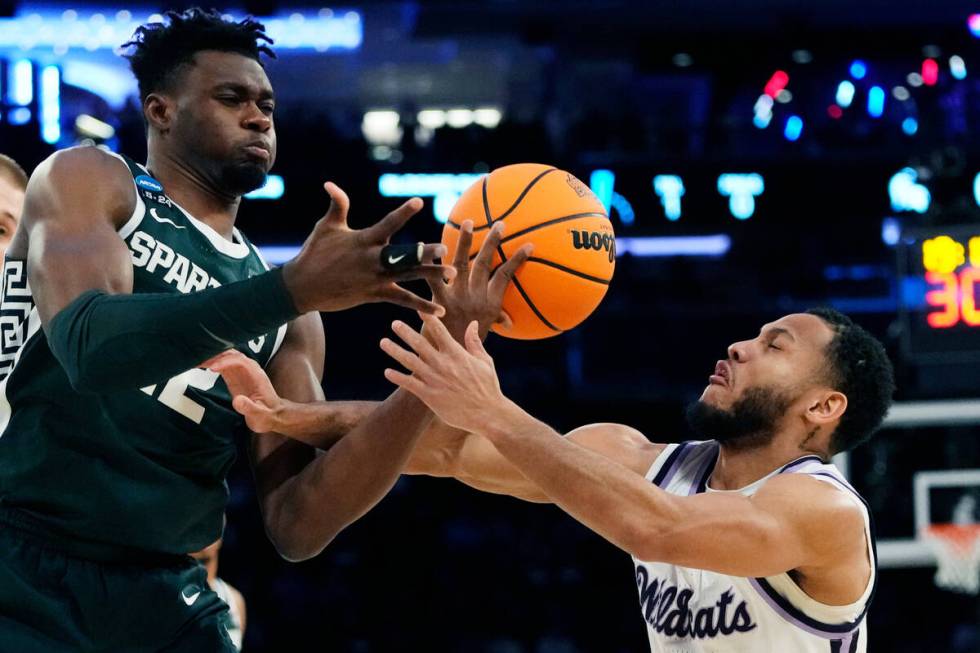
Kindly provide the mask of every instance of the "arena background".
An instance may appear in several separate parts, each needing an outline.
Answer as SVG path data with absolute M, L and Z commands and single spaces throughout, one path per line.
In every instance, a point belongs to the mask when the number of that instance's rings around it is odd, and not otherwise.
M 949 489 L 932 491 L 931 514 L 916 518 L 913 485 L 916 472 L 980 469 L 980 332 L 976 283 L 980 276 L 980 4 L 967 2 L 805 0 L 644 2 L 611 1 L 367 2 L 330 7 L 258 0 L 219 8 L 239 17 L 250 13 L 268 21 L 280 58 L 267 64 L 278 95 L 279 158 L 265 198 L 244 201 L 238 226 L 276 260 L 289 256 L 327 206 L 321 183 L 332 179 L 350 193 L 354 226 L 373 222 L 400 202 L 398 195 L 424 194 L 428 206 L 406 229 L 405 241 L 438 239 L 446 212 L 471 177 L 507 163 L 534 161 L 562 166 L 590 185 L 609 208 L 620 241 L 616 275 L 605 301 L 583 327 L 539 343 L 490 339 L 506 392 L 560 430 L 596 420 L 624 421 L 660 442 L 686 439 L 682 407 L 697 396 L 728 342 L 752 336 L 765 320 L 822 303 L 840 308 L 883 339 L 898 369 L 898 404 L 878 437 L 840 462 L 874 508 L 882 563 L 879 588 L 870 615 L 870 651 L 980 651 L 980 603 L 975 596 L 935 588 L 935 555 L 919 528 L 928 520 L 975 520 L 980 481 L 958 473 Z M 647 649 L 629 558 L 554 508 L 481 494 L 452 481 L 404 477 L 385 500 L 312 561 L 293 565 L 278 558 L 263 532 L 244 454 L 230 477 L 231 500 L 220 574 L 243 592 L 250 612 L 245 651 L 436 651 L 559 653 L 641 651 Z M 22 2 L 0 0 L 0 149 L 31 169 L 53 150 L 88 140 L 143 160 L 145 145 L 134 83 L 114 48 L 169 6 Z M 399 309 L 373 305 L 327 317 L 326 394 L 337 399 L 383 398 L 389 391 L 377 342 Z

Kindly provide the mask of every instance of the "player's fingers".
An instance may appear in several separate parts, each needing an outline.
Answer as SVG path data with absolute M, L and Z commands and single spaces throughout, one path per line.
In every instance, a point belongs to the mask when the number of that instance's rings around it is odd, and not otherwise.
M 441 320 L 431 316 L 423 316 L 423 321 L 426 327 L 427 333 L 441 352 L 450 353 L 454 353 L 462 349 L 452 336 Z
M 472 243 L 473 233 L 473 222 L 470 220 L 465 220 L 460 227 L 460 233 L 454 258 L 453 265 L 457 270 L 462 278 L 467 278 L 470 264 L 469 254 Z
M 384 370 L 384 375 L 387 380 L 411 393 L 424 402 L 425 400 L 427 387 L 419 378 L 409 375 L 403 373 L 393 369 L 388 368 Z
M 508 330 L 513 327 L 513 320 L 507 311 L 501 310 L 500 314 L 494 324 L 500 325 L 503 329 Z
M 494 255 L 501 241 L 504 230 L 504 222 L 499 222 L 494 224 L 484 241 L 476 257 L 473 261 L 473 268 L 470 276 L 472 283 L 475 287 L 485 288 L 491 272 Z
M 423 264 L 406 270 L 390 273 L 390 278 L 395 281 L 409 281 L 423 279 L 431 283 L 440 282 L 444 279 L 454 279 L 457 275 L 457 271 L 453 266 L 441 264 Z
M 494 273 L 488 288 L 488 294 L 492 301 L 500 301 L 502 298 L 507 287 L 510 283 L 517 271 L 528 259 L 533 251 L 533 245 L 529 243 L 524 245 L 516 252 L 501 266 Z
M 198 367 L 218 372 L 220 367 L 224 367 L 229 361 L 233 361 L 239 358 L 248 358 L 236 350 L 233 349 L 227 350 L 199 364 Z
M 402 321 L 397 320 L 392 323 L 392 330 L 424 361 L 428 364 L 438 357 L 438 351 L 428 339 L 420 333 Z M 432 321 L 439 322 L 438 318 L 433 318 L 425 315 L 422 319 L 428 322 Z
M 432 371 L 426 363 L 416 354 L 405 349 L 389 338 L 383 338 L 380 342 L 380 347 L 383 351 L 409 371 L 424 378 L 428 378 Z
M 387 242 L 391 236 L 398 232 L 411 217 L 420 211 L 423 206 L 423 201 L 417 197 L 413 197 L 391 212 L 374 225 L 364 230 L 365 236 L 374 242 L 381 243 Z
M 466 350 L 471 354 L 487 363 L 492 364 L 492 359 L 485 349 L 481 340 L 479 330 L 479 322 L 474 320 L 468 325 L 464 335 L 464 342 L 466 346 Z
M 393 283 L 378 293 L 378 299 L 416 311 L 422 314 L 441 316 L 445 314 L 445 308 L 439 303 L 425 299 Z
M 331 198 L 331 203 L 324 217 L 324 222 L 329 224 L 346 226 L 350 202 L 346 193 L 338 186 L 332 182 L 327 182 L 323 185 L 325 190 Z
M 254 424 L 257 421 L 261 421 L 270 416 L 272 412 L 270 408 L 264 404 L 255 401 L 245 395 L 235 395 L 232 401 L 233 408 Z
M 447 279 L 443 278 L 441 279 L 426 279 L 426 282 L 429 287 L 432 294 L 432 299 L 437 303 L 445 306 L 446 300 Z M 423 266 L 434 265 L 437 257 L 441 257 L 445 255 L 445 247 L 440 254 L 437 248 L 442 246 L 426 246 L 423 251 L 422 262 Z

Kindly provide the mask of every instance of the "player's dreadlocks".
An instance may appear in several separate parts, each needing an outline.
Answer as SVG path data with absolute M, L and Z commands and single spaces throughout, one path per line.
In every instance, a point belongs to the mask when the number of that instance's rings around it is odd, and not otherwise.
M 203 49 L 237 53 L 255 60 L 261 64 L 261 53 L 275 59 L 275 54 L 266 43 L 272 44 L 273 40 L 266 35 L 264 25 L 250 16 L 238 22 L 226 20 L 215 10 L 192 8 L 182 12 L 170 11 L 165 14 L 168 23 L 152 23 L 138 27 L 130 42 L 123 44 L 123 48 L 132 47 L 133 51 L 126 57 L 138 82 L 141 101 L 145 99 L 148 94 L 168 89 L 180 67 L 192 63 L 195 54 Z

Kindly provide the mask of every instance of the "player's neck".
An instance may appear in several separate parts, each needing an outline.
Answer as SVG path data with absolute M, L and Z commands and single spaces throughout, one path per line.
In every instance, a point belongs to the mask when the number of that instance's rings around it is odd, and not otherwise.
M 148 156 L 147 167 L 166 190 L 166 194 L 195 218 L 205 223 L 221 235 L 229 240 L 233 239 L 233 229 L 241 197 L 225 195 L 218 190 L 203 176 L 173 156 L 166 154 L 156 154 L 151 151 Z
M 777 437 L 774 441 L 754 447 L 739 447 L 723 443 L 720 448 L 717 463 L 709 480 L 710 488 L 718 490 L 737 490 L 745 487 L 789 463 L 807 455 L 817 455 L 794 448 L 785 448 Z

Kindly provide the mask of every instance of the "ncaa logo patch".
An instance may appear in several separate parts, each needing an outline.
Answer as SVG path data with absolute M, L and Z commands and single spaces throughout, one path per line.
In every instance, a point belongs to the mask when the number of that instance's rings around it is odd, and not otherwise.
M 147 175 L 140 175 L 135 178 L 135 182 L 139 187 L 160 193 L 163 189 L 163 186 L 155 179 Z

